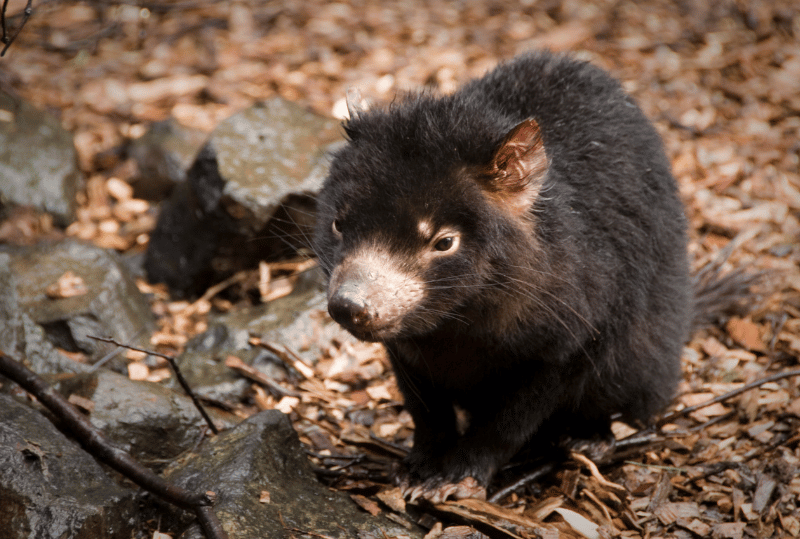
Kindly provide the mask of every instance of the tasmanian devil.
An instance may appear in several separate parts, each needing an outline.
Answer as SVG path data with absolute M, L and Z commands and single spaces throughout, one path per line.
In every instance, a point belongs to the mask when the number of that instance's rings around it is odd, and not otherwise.
M 384 343 L 415 426 L 414 445 L 405 461 L 404 480 L 433 487 L 471 477 L 484 485 L 523 446 L 565 435 L 578 439 L 609 435 L 612 415 L 630 423 L 645 422 L 671 398 L 680 374 L 679 356 L 689 329 L 692 308 L 684 210 L 658 134 L 630 96 L 603 70 L 566 56 L 537 52 L 516 57 L 450 95 L 416 92 L 382 109 L 353 109 L 344 126 L 349 142 L 334 157 L 319 199 L 314 246 L 328 278 L 328 309 L 331 316 L 357 338 Z M 456 406 L 466 412 L 466 426 L 457 421 Z

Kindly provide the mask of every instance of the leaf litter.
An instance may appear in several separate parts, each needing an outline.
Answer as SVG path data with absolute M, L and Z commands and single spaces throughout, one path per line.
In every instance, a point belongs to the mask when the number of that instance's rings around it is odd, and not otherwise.
M 795 537 L 800 535 L 799 377 L 781 378 L 685 415 L 670 415 L 769 375 L 797 368 L 800 349 L 800 7 L 793 1 L 587 2 L 528 2 L 362 1 L 213 2 L 200 0 L 153 3 L 40 3 L 2 62 L 0 89 L 16 93 L 40 107 L 58 112 L 64 126 L 74 134 L 81 167 L 89 179 L 80 194 L 77 220 L 64 233 L 128 254 L 143 251 L 155 222 L 156 206 L 133 197 L 129 184 L 137 166 L 118 149 L 145 132 L 150 123 L 168 118 L 209 133 L 219 121 L 256 101 L 280 95 L 326 115 L 342 115 L 346 88 L 357 86 L 367 100 L 388 101 L 398 92 L 426 85 L 446 93 L 512 55 L 538 46 L 570 51 L 611 71 L 636 98 L 662 134 L 693 229 L 690 249 L 697 268 L 721 256 L 723 269 L 761 271 L 764 275 L 749 304 L 693 336 L 683 353 L 684 379 L 664 421 L 643 443 L 618 451 L 613 461 L 595 466 L 574 458 L 495 502 L 469 499 L 437 503 L 406 503 L 389 481 L 393 468 L 410 446 L 414 428 L 380 346 L 348 341 L 319 343 L 323 352 L 314 365 L 307 364 L 282 343 L 251 342 L 271 347 L 285 363 L 286 378 L 265 383 L 229 357 L 228 366 L 252 380 L 252 396 L 235 411 L 242 416 L 273 407 L 289 414 L 322 481 L 347 492 L 368 512 L 382 512 L 403 523 L 418 522 L 430 530 L 428 537 L 716 537 Z M 236 309 L 255 296 L 267 301 L 291 291 L 292 276 L 309 267 L 306 260 L 257 268 L 192 302 L 172 300 L 163 287 L 139 283 L 151 295 L 160 326 L 151 343 L 161 351 L 178 353 L 190 337 L 207 329 L 207 313 Z M 18 208 L 0 226 L 0 242 L 22 244 L 61 234 L 44 215 Z M 164 377 L 164 365 L 129 356 L 135 378 Z M 614 425 L 619 440 L 636 435 L 629 427 Z M 18 15 L 25 2 L 11 0 L 7 14 Z M 65 282 L 60 295 L 81 289 Z

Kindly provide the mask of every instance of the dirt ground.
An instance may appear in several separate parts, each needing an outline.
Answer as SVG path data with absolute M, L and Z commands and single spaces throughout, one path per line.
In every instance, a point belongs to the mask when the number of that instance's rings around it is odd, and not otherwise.
M 0 88 L 57 114 L 72 133 L 87 180 L 76 221 L 61 232 L 43 214 L 16 212 L 0 229 L 0 242 L 27 243 L 49 234 L 75 236 L 124 253 L 144 249 L 155 221 L 156 205 L 132 197 L 127 181 L 136 174 L 135 165 L 117 151 L 127 140 L 141 136 L 152 122 L 172 117 L 184 125 L 210 131 L 221 120 L 259 100 L 280 95 L 322 114 L 341 116 L 346 88 L 357 86 L 366 98 L 385 103 L 400 91 L 427 86 L 444 93 L 520 52 L 541 47 L 570 52 L 609 70 L 639 102 L 664 139 L 692 226 L 691 252 L 696 267 L 730 253 L 722 267 L 766 272 L 747 309 L 694 336 L 682 355 L 685 376 L 669 414 L 722 395 L 767 376 L 799 368 L 800 337 L 800 5 L 794 0 L 576 1 L 473 1 L 417 0 L 328 2 L 317 0 L 213 2 L 208 0 L 75 2 L 35 1 L 33 14 L 0 62 Z M 800 397 L 799 377 L 780 378 L 685 415 L 669 416 L 644 444 L 621 459 L 598 469 L 580 457 L 493 503 L 473 500 L 407 508 L 387 482 L 388 468 L 411 438 L 412 425 L 381 352 L 375 345 L 332 346 L 313 369 L 306 366 L 296 387 L 304 396 L 276 399 L 254 383 L 252 400 L 241 405 L 242 416 L 267 406 L 289 412 L 322 475 L 333 487 L 347 490 L 362 507 L 433 527 L 431 537 L 457 522 L 499 537 L 785 537 L 800 535 Z M 207 295 L 200 303 L 174 302 L 161 289 L 142 282 L 140 287 L 156 294 L 161 327 L 152 346 L 177 352 L 190 336 L 204 330 L 207 311 L 237 308 L 236 302 Z M 20 25 L 24 1 L 10 0 L 7 12 L 10 29 Z M 169 373 L 141 365 L 130 370 L 136 378 L 157 379 Z M 618 424 L 618 439 L 633 433 L 630 428 Z

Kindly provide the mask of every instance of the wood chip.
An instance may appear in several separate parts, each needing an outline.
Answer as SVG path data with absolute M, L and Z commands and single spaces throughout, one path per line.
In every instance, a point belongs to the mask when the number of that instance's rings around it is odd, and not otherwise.
M 689 520 L 700 517 L 701 515 L 698 505 L 694 502 L 669 502 L 661 505 L 653 512 L 664 525 L 675 523 L 679 518 Z
M 93 401 L 91 400 L 76 394 L 71 394 L 68 398 L 68 402 L 85 411 L 91 413 L 94 409 L 95 405 Z
M 363 509 L 371 514 L 371 515 L 376 516 L 382 512 L 378 504 L 362 495 L 354 494 L 349 495 L 353 501 Z

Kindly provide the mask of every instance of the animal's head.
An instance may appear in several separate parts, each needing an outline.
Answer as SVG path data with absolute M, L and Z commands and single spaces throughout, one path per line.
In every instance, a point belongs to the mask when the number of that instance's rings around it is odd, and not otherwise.
M 477 294 L 486 294 L 488 288 L 501 286 L 493 280 L 499 266 L 515 258 L 508 250 L 534 244 L 534 207 L 547 176 L 548 162 L 538 124 L 532 118 L 515 125 L 504 118 L 459 99 L 414 95 L 384 111 L 365 111 L 350 107 L 351 120 L 344 125 L 350 141 L 334 158 L 328 177 L 318 199 L 315 248 L 329 280 L 328 298 L 330 315 L 353 334 L 364 340 L 383 341 L 397 337 L 424 334 L 445 323 L 468 324 L 470 314 L 463 310 Z

